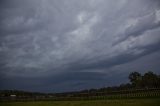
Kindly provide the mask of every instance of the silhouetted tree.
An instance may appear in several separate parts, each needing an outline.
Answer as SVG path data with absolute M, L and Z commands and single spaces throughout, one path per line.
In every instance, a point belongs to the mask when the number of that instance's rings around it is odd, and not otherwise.
M 142 77 L 140 73 L 136 72 L 133 72 L 129 74 L 129 79 L 132 84 L 133 87 L 140 87 L 141 85 Z
M 159 80 L 157 75 L 150 71 L 146 73 L 145 73 L 143 77 L 142 78 L 142 83 L 144 87 L 149 88 L 153 88 L 154 86 L 154 88 L 157 87 L 158 87 L 158 80 Z

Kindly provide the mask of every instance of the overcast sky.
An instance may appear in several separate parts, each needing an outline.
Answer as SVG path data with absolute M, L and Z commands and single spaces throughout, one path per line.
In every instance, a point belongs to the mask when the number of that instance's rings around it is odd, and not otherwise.
M 159 74 L 160 72 L 160 0 L 0 0 L 0 89 L 13 89 L 48 92 L 56 92 L 77 90 L 89 88 L 96 88 L 115 85 L 128 82 L 128 74 L 133 71 L 137 71 L 143 73 L 148 71 L 152 71 Z

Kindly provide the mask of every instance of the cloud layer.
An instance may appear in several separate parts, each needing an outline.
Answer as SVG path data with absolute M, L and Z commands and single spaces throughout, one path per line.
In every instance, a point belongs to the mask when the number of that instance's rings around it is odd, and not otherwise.
M 127 69 L 121 70 L 115 67 L 123 67 L 123 65 L 132 63 L 131 67 L 139 64 L 132 62 L 144 56 L 147 58 L 149 56 L 157 58 L 160 48 L 160 4 L 159 0 L 149 1 L 151 0 L 136 0 L 132 1 L 126 0 L 79 0 L 29 0 L 25 1 L 19 0 L 1 0 L 0 3 L 0 45 L 0 75 L 5 79 L 14 77 L 16 81 L 20 77 L 29 78 L 37 78 L 37 80 L 43 77 L 47 82 L 58 80 L 61 85 L 68 86 L 64 84 L 66 79 L 65 77 L 61 79 L 55 78 L 50 80 L 45 77 L 49 76 L 52 77 L 59 76 L 63 77 L 65 75 L 72 79 L 66 83 L 82 81 L 83 83 L 81 88 L 86 86 L 84 82 L 86 82 L 90 79 L 83 79 L 84 75 L 90 75 L 95 78 L 100 78 L 104 75 L 108 76 L 108 73 L 113 72 L 113 75 L 119 75 L 119 73 L 128 73 Z M 140 60 L 143 67 L 138 69 L 143 69 L 142 71 L 146 70 L 143 65 L 146 64 L 145 59 Z M 72 78 L 73 73 L 76 77 L 78 73 L 82 78 Z M 157 63 L 159 61 L 155 59 L 151 64 Z M 154 66 L 153 69 L 158 70 L 159 66 Z M 104 84 L 106 79 L 99 80 Z M 96 83 L 96 81 L 92 80 L 89 83 Z M 99 86 L 98 83 L 93 86 Z M 5 83 L 4 79 L 1 83 Z M 94 76 L 96 72 L 98 75 Z

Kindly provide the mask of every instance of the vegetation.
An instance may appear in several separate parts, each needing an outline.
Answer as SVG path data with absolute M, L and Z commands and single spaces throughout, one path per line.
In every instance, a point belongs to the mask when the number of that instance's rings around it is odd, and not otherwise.
M 139 74 L 141 73 L 136 72 L 132 72 L 129 76 L 130 82 L 132 83 L 132 87 L 137 88 L 156 88 L 160 87 L 160 76 L 153 73 L 153 72 L 150 71 L 148 72 L 143 75 Z
M 78 91 L 73 92 L 55 93 L 45 93 L 29 92 L 14 90 L 4 90 L 0 91 L 0 101 L 41 101 L 41 100 L 46 101 L 57 101 L 62 100 L 60 101 L 69 100 L 91 100 L 114 99 L 126 99 L 149 98 L 160 98 L 160 75 L 157 75 L 152 72 L 148 72 L 143 75 L 137 72 L 131 72 L 128 77 L 130 81 L 130 83 L 124 84 L 119 85 L 121 86 L 106 87 L 98 89 L 93 89 Z
M 0 106 L 159 106 L 160 102 L 160 99 L 125 99 L 121 100 L 103 100 L 87 101 L 47 101 L 31 102 L 16 102 L 4 103 L 0 103 Z

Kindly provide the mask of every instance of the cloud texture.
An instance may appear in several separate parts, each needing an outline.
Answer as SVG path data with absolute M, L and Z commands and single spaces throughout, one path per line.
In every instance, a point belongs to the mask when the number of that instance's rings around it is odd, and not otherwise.
M 155 65 L 160 62 L 155 58 L 159 58 L 160 42 L 160 4 L 159 0 L 114 0 L 33 0 L 24 1 L 20 0 L 1 0 L 0 3 L 0 66 L 0 72 L 2 88 L 17 88 L 24 89 L 25 87 L 17 86 L 16 80 L 21 78 L 24 79 L 18 83 L 26 82 L 26 86 L 30 87 L 28 79 L 36 79 L 35 84 L 38 80 L 42 80 L 50 86 L 53 85 L 50 83 L 57 81 L 58 85 L 54 87 L 58 90 L 58 87 L 67 87 L 63 90 L 68 90 L 72 88 L 70 85 L 76 83 L 75 89 L 90 87 L 97 87 L 102 86 L 108 83 L 119 83 L 111 80 L 109 76 L 113 76 L 118 79 L 117 76 L 122 73 L 124 74 L 124 78 L 120 78 L 123 82 L 129 72 L 129 71 L 138 70 L 151 70 L 158 72 L 159 65 Z M 47 85 L 39 84 L 42 88 L 37 90 L 48 90 Z M 151 66 L 144 67 L 152 60 Z M 127 71 L 129 66 L 136 66 Z M 141 67 L 137 64 L 140 60 Z M 15 84 L 10 85 L 13 80 Z M 11 82 L 10 78 L 14 78 Z M 33 89 L 36 90 L 36 89 L 33 85 Z M 46 86 L 45 89 L 41 86 Z M 91 78 L 85 76 L 91 76 Z M 96 80 L 98 77 L 99 81 Z

